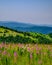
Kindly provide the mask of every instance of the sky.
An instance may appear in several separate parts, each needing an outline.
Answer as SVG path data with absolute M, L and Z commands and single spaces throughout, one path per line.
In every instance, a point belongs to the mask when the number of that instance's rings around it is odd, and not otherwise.
M 26 23 L 39 24 L 51 24 L 52 26 L 52 0 L 0 0 L 0 21 L 11 21 L 22 22 Z

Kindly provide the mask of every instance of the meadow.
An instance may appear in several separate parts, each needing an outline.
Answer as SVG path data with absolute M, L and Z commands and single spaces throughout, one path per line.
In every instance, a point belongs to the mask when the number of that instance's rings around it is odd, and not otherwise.
M 0 65 L 52 65 L 52 44 L 19 44 L 21 43 L 15 44 L 10 44 L 12 43 L 8 44 L 0 43 Z

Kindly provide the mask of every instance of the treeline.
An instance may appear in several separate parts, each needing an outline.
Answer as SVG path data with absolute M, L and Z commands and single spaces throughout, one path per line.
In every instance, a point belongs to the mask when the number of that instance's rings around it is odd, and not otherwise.
M 26 36 L 22 37 L 22 36 L 17 35 L 14 37 L 15 36 L 10 36 L 4 37 L 6 36 L 0 36 L 0 42 L 4 42 L 8 43 L 12 42 L 10 43 L 36 43 L 38 41 L 34 39 L 35 40 L 31 39 L 31 37 Z
M 0 36 L 0 42 L 13 43 L 35 43 L 33 44 L 37 43 L 41 43 L 43 44 L 46 43 L 44 44 L 52 43 L 52 39 L 46 38 L 46 36 L 42 36 L 41 34 L 37 35 L 33 35 L 35 36 L 29 34 L 25 34 L 24 32 L 24 36 L 19 35 L 13 36 L 14 35 L 4 36 L 6 35 Z

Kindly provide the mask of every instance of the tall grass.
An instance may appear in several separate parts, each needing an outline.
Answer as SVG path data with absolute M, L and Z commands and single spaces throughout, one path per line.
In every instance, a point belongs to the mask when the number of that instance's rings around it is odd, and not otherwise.
M 45 45 L 41 44 L 36 44 L 35 45 L 33 44 L 34 45 L 30 44 L 23 45 L 25 44 L 2 44 L 4 43 L 0 44 L 0 65 L 52 65 L 52 45 L 48 45 L 44 44 Z

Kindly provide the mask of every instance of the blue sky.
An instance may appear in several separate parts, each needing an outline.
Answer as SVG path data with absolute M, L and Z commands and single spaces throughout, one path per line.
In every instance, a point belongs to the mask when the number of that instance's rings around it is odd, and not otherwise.
M 15 21 L 27 23 L 40 24 L 52 24 L 52 0 L 0 0 L 0 21 Z

